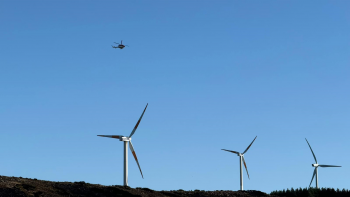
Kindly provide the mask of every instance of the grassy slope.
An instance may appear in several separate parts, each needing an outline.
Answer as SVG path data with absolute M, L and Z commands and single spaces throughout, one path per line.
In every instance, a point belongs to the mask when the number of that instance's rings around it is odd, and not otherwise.
M 265 196 L 263 197 L 271 196 L 259 191 L 201 191 L 197 190 L 193 191 L 185 191 L 181 190 L 171 191 L 156 191 L 146 188 L 133 188 L 121 186 L 106 186 L 95 184 L 90 184 L 83 182 L 55 182 L 17 177 L 12 177 L 0 176 L 0 197 L 5 196 L 15 196 L 22 197 L 32 196 L 37 197 L 41 196 L 54 197 L 59 197 L 63 196 L 70 197 L 92 197 L 96 196 L 103 197 L 129 196 L 142 197 L 178 197 L 182 196 L 195 197 L 207 197 L 211 196 L 216 197 L 260 197 Z

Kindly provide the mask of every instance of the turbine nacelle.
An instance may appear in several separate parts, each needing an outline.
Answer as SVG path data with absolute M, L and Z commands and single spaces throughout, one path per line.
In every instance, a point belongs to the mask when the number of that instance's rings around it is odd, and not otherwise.
M 320 165 L 318 164 L 312 164 L 313 167 L 318 167 Z
M 118 139 L 120 139 L 120 141 L 131 141 L 131 137 L 126 137 L 122 136 Z

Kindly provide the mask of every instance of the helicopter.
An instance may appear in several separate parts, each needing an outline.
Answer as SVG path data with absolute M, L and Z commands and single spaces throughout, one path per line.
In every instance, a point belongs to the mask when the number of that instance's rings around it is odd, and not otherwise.
M 115 42 L 113 43 L 118 44 L 118 46 L 114 46 L 112 45 L 113 48 L 118 48 L 122 49 L 126 46 L 129 46 L 127 45 L 123 45 L 122 43 L 122 39 L 120 44 Z

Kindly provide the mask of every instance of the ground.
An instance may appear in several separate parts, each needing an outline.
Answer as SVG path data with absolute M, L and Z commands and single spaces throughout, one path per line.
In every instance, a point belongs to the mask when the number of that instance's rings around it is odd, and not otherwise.
M 177 190 L 165 191 L 157 191 L 147 188 L 134 188 L 115 185 L 116 186 L 105 186 L 97 184 L 91 184 L 83 182 L 54 182 L 18 177 L 14 177 L 0 176 L 0 197 L 52 197 L 120 197 L 124 196 L 137 197 L 207 197 L 211 196 L 216 197 L 273 197 L 260 191 L 225 191 L 221 190 L 213 191 L 196 190 L 192 191 Z

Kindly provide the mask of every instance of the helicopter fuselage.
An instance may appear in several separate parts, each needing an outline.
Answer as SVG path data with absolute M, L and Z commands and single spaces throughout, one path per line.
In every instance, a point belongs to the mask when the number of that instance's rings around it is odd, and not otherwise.
M 112 45 L 113 48 L 118 48 L 122 49 L 127 45 L 123 45 L 121 40 L 121 43 L 117 43 L 115 42 L 113 43 L 118 44 L 118 46 L 114 46 Z

